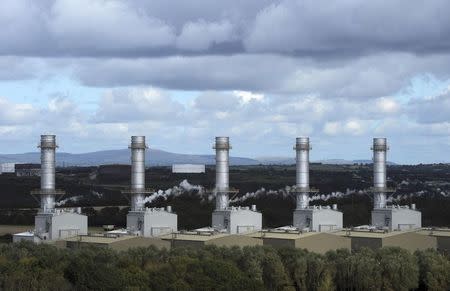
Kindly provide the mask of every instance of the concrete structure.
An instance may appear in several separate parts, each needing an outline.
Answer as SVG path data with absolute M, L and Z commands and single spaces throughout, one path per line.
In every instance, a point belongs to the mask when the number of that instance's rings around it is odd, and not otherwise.
M 351 250 L 351 240 L 345 237 L 339 236 L 331 232 L 327 233 L 323 232 L 303 232 L 283 228 L 275 229 L 274 230 L 257 232 L 248 235 L 252 237 L 261 239 L 264 246 L 271 246 L 277 248 L 288 247 L 305 249 L 312 252 L 323 254 L 330 250 L 345 249 Z
M 212 215 L 212 227 L 217 230 L 232 234 L 247 233 L 245 232 L 260 230 L 262 227 L 262 214 L 256 210 L 256 206 L 248 207 L 229 207 L 229 193 L 237 193 L 238 191 L 229 187 L 229 151 L 231 148 L 228 137 L 216 137 L 214 146 L 213 147 L 216 151 L 216 186 L 214 191 L 216 198 L 216 208 Z
M 145 247 L 154 246 L 160 249 L 170 249 L 171 246 L 170 242 L 157 238 L 149 238 L 138 236 L 132 236 L 128 235 L 120 236 L 104 235 L 98 234 L 100 235 L 79 236 L 66 239 L 64 240 L 66 248 L 77 248 L 89 246 L 94 245 L 99 247 L 103 247 L 121 251 L 137 247 Z
M 448 228 L 424 228 L 424 229 L 417 231 L 417 233 L 422 235 L 431 236 L 435 238 L 437 242 L 437 250 L 444 253 L 448 255 L 450 255 L 450 229 Z
M 386 138 L 374 138 L 372 147 L 373 153 L 374 185 L 372 189 L 374 197 L 374 207 L 371 215 L 372 221 L 372 225 L 381 228 L 385 228 L 391 230 L 401 230 L 416 229 L 421 227 L 421 213 L 415 209 L 415 205 L 407 206 L 387 206 L 386 201 L 386 192 L 393 192 L 393 190 L 387 188 L 386 177 L 386 154 L 389 147 L 388 147 Z
M 437 240 L 435 237 L 421 234 L 415 231 L 394 231 L 390 232 L 373 229 L 371 230 L 344 230 L 335 234 L 351 239 L 351 244 L 352 250 L 357 250 L 364 247 L 373 249 L 377 249 L 383 247 L 400 247 L 413 252 L 417 250 L 436 249 L 437 247 Z
M 18 233 L 13 236 L 13 241 L 16 242 L 23 240 L 30 240 L 37 243 L 42 241 L 53 240 L 58 240 L 78 235 L 83 235 L 87 234 L 87 217 L 81 214 L 81 209 L 55 209 L 55 196 L 63 195 L 64 191 L 55 189 L 55 151 L 57 147 L 56 143 L 56 139 L 54 135 L 42 135 L 39 147 L 41 148 L 41 188 L 32 192 L 33 195 L 40 196 L 40 208 L 35 218 L 35 228 L 33 232 Z
M 203 164 L 173 164 L 172 167 L 172 173 L 197 173 L 197 174 L 201 173 L 205 173 L 205 165 Z
M 0 174 L 7 173 L 15 173 L 15 163 L 4 163 L 0 164 Z
M 313 206 L 309 206 L 309 193 L 315 193 L 319 191 L 310 187 L 309 182 L 309 152 L 311 149 L 310 143 L 308 137 L 298 137 L 296 140 L 296 144 L 293 149 L 296 150 L 296 185 L 292 191 L 296 196 L 296 208 L 293 214 L 293 226 L 301 230 L 318 231 L 316 232 L 330 231 L 343 228 L 343 216 L 342 212 L 338 211 L 336 204 L 332 207 Z
M 189 231 L 191 232 L 174 233 L 170 235 L 167 235 L 160 237 L 164 240 L 170 242 L 172 247 L 190 247 L 199 248 L 208 245 L 213 245 L 221 247 L 228 247 L 237 246 L 241 247 L 248 246 L 256 246 L 263 245 L 262 240 L 249 236 L 243 235 L 219 233 L 215 231 Z
M 152 237 L 177 231 L 177 216 L 174 212 L 173 214 L 170 206 L 166 208 L 145 208 L 145 201 L 144 203 L 145 194 L 152 194 L 153 191 L 145 188 L 145 152 L 147 148 L 145 140 L 145 136 L 132 136 L 130 148 L 131 150 L 131 188 L 123 192 L 131 196 L 131 209 L 127 216 L 127 230 L 132 234 L 147 237 Z

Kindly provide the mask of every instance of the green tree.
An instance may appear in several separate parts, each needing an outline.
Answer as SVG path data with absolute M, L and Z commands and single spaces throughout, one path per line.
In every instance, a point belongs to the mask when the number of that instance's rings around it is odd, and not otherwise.
M 443 255 L 433 250 L 427 250 L 425 251 L 415 251 L 416 258 L 417 256 L 420 273 L 420 285 L 428 290 L 450 290 L 450 260 Z

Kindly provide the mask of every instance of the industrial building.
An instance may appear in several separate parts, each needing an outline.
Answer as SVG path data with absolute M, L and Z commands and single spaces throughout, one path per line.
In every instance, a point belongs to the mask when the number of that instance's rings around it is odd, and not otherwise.
M 9 173 L 15 173 L 15 163 L 1 163 L 0 166 L 0 174 Z
M 145 188 L 145 152 L 147 148 L 145 140 L 145 136 L 132 136 L 130 148 L 131 150 L 131 188 L 123 192 L 130 195 L 131 203 L 131 209 L 127 216 L 127 230 L 130 234 L 148 237 L 152 237 L 177 231 L 177 215 L 172 212 L 172 208 L 169 206 L 166 208 L 146 208 L 144 200 L 146 194 L 152 194 L 154 191 Z
M 395 191 L 388 188 L 386 181 L 386 158 L 388 147 L 386 138 L 374 138 L 372 147 L 373 153 L 373 173 L 374 185 L 371 191 L 374 193 L 374 201 L 373 210 L 371 214 L 372 221 L 372 225 L 381 228 L 385 228 L 391 231 L 394 230 L 401 230 L 416 229 L 421 227 L 421 212 L 416 209 L 414 204 L 410 206 L 388 206 L 386 203 L 386 193 L 393 192 Z
M 351 250 L 351 241 L 349 238 L 340 236 L 332 232 L 302 232 L 294 228 L 281 227 L 276 229 L 257 232 L 248 235 L 254 238 L 260 238 L 265 246 L 271 246 L 276 248 L 283 247 L 298 248 L 305 249 L 312 252 L 323 254 L 330 250 L 345 249 Z
M 421 234 L 415 231 L 392 231 L 372 229 L 363 229 L 343 230 L 335 234 L 351 239 L 351 246 L 352 250 L 358 250 L 364 247 L 367 248 L 376 249 L 384 247 L 400 247 L 413 252 L 417 250 L 436 249 L 437 247 L 437 239 L 433 236 Z
M 312 149 L 309 141 L 309 137 L 297 137 L 294 149 L 296 152 L 296 185 L 293 189 L 292 193 L 296 195 L 296 208 L 293 214 L 293 226 L 300 230 L 321 232 L 341 229 L 343 226 L 343 216 L 342 212 L 338 211 L 336 204 L 332 207 L 326 206 L 309 206 L 309 193 L 315 193 L 319 190 L 310 187 L 309 182 L 309 151 Z
M 205 165 L 203 164 L 173 164 L 172 167 L 172 173 L 194 173 L 196 174 L 205 173 Z
M 77 248 L 94 245 L 100 247 L 110 248 L 114 250 L 121 251 L 136 247 L 147 247 L 152 246 L 156 247 L 160 249 L 170 249 L 171 245 L 169 241 L 167 241 L 157 238 L 152 238 L 137 236 L 124 235 L 122 236 L 97 234 L 99 235 L 79 236 L 72 237 L 64 240 L 65 247 L 70 248 Z
M 208 245 L 213 245 L 221 247 L 225 247 L 238 246 L 242 247 L 247 246 L 253 246 L 264 245 L 261 239 L 245 235 L 232 234 L 220 233 L 213 230 L 209 230 L 205 229 L 205 230 L 190 231 L 178 233 L 174 233 L 169 235 L 162 236 L 161 239 L 170 242 L 172 247 L 192 247 L 197 248 Z
M 255 205 L 251 207 L 229 207 L 229 193 L 237 193 L 237 190 L 229 187 L 229 151 L 231 148 L 228 137 L 215 137 L 215 144 L 213 147 L 216 151 L 216 186 L 214 190 L 216 201 L 216 207 L 212 215 L 212 229 L 232 234 L 239 234 L 254 231 L 261 230 L 262 226 L 262 214 L 258 212 Z
M 38 243 L 44 241 L 54 241 L 78 235 L 86 235 L 88 226 L 87 221 L 87 217 L 81 214 L 81 209 L 55 209 L 55 197 L 63 195 L 64 191 L 55 189 L 55 151 L 57 147 L 56 142 L 56 137 L 53 135 L 42 135 L 39 147 L 41 148 L 41 188 L 30 193 L 40 197 L 40 208 L 35 218 L 35 227 L 34 231 L 18 233 L 13 235 L 13 241 L 16 242 L 24 240 L 28 240 Z
M 437 250 L 438 250 L 447 254 L 450 255 L 450 229 L 448 228 L 425 228 L 418 231 L 416 232 L 419 234 L 427 236 L 431 236 L 435 238 L 436 239 L 437 247 L 436 245 Z

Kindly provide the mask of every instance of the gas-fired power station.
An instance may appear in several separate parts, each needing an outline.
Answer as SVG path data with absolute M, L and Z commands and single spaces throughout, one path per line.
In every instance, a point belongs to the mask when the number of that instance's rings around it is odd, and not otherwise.
M 55 189 L 55 152 L 57 147 L 55 135 L 41 135 L 41 140 L 38 147 L 41 149 L 41 185 L 40 189 L 32 191 L 31 194 L 40 198 L 40 207 L 35 219 L 35 227 L 34 231 L 19 233 L 13 235 L 13 242 L 25 240 L 33 241 L 38 243 L 42 241 L 53 240 L 58 240 L 79 235 L 87 235 L 87 231 L 88 225 L 87 220 L 87 216 L 81 214 L 81 208 L 71 209 L 55 209 L 55 197 L 64 195 L 64 191 Z
M 304 231 L 312 231 L 321 232 L 339 229 L 343 228 L 343 217 L 342 212 L 338 211 L 336 204 L 331 207 L 327 206 L 309 206 L 309 193 L 318 193 L 318 190 L 310 187 L 309 180 L 309 153 L 312 148 L 309 141 L 309 137 L 297 137 L 294 149 L 296 152 L 296 184 L 293 188 L 292 192 L 296 197 L 296 208 L 293 214 L 293 226 L 299 230 Z
M 169 206 L 161 208 L 146 208 L 144 200 L 146 194 L 152 194 L 154 191 L 145 188 L 145 155 L 147 147 L 145 139 L 145 136 L 132 136 L 130 148 L 131 150 L 131 188 L 123 192 L 130 195 L 131 204 L 131 208 L 127 216 L 127 227 L 126 232 L 133 235 L 148 237 L 152 237 L 170 233 L 177 231 L 177 215 L 172 212 L 172 208 Z
M 81 214 L 81 208 L 69 209 L 55 208 L 55 197 L 64 195 L 64 191 L 55 188 L 55 152 L 57 147 L 55 135 L 42 135 L 39 147 L 41 151 L 41 188 L 30 193 L 34 196 L 39 197 L 40 207 L 35 219 L 35 230 L 12 235 L 14 243 L 24 240 L 36 242 L 55 241 L 72 237 L 86 236 L 88 225 L 86 216 Z M 189 232 L 178 232 L 177 214 L 173 212 L 171 206 L 160 208 L 149 208 L 145 206 L 145 198 L 155 192 L 146 188 L 145 161 L 147 147 L 145 136 L 132 136 L 130 145 L 131 155 L 131 184 L 129 189 L 122 192 L 130 198 L 131 207 L 126 219 L 127 229 L 115 230 L 106 233 L 107 236 L 126 236 L 159 237 L 169 234 L 186 234 Z M 262 231 L 262 214 L 256 210 L 256 206 L 229 206 L 230 194 L 236 195 L 239 191 L 229 186 L 229 151 L 231 147 L 228 137 L 216 137 L 214 146 L 216 165 L 216 183 L 213 192 L 215 196 L 215 209 L 212 214 L 212 227 L 197 229 L 191 233 L 206 235 L 221 234 L 245 234 Z M 331 206 L 309 205 L 309 193 L 318 193 L 317 189 L 310 187 L 309 174 L 309 153 L 311 149 L 309 137 L 297 137 L 294 149 L 296 153 L 296 183 L 290 192 L 296 197 L 296 208 L 293 213 L 293 226 L 280 227 L 275 231 L 300 233 L 309 232 L 334 232 L 343 228 L 343 214 L 338 209 L 336 204 Z M 388 206 L 386 194 L 395 191 L 387 187 L 386 170 L 386 156 L 388 148 L 386 138 L 373 138 L 373 155 L 373 201 L 372 220 L 371 225 L 355 227 L 361 229 L 391 231 L 397 231 L 421 228 L 421 214 L 413 204 L 409 206 Z
M 252 204 L 252 207 L 229 206 L 229 193 L 237 193 L 237 190 L 229 187 L 229 151 L 231 148 L 229 141 L 229 137 L 216 137 L 214 146 L 213 147 L 216 151 L 216 186 L 214 190 L 216 198 L 216 206 L 212 216 L 212 229 L 231 234 L 248 233 L 246 232 L 261 230 L 262 226 L 262 214 L 256 210 L 256 206 Z
M 374 203 L 372 213 L 372 225 L 379 228 L 385 228 L 391 230 L 400 230 L 420 228 L 421 226 L 421 212 L 417 211 L 415 205 L 407 206 L 387 206 L 386 201 L 386 193 L 392 192 L 396 191 L 387 187 L 386 169 L 387 151 L 389 149 L 386 138 L 374 138 L 372 147 L 373 153 L 373 176 L 374 184 L 372 190 Z

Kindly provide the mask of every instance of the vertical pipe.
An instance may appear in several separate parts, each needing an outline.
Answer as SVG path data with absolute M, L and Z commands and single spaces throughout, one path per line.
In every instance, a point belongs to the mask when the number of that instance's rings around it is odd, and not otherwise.
M 305 189 L 305 192 L 301 192 L 297 193 L 296 202 L 296 209 L 306 209 L 309 205 L 309 199 L 308 195 L 309 187 L 309 152 L 311 148 L 309 141 L 309 137 L 298 137 L 296 140 L 295 151 L 296 149 L 296 186 L 301 189 Z
M 54 189 L 55 191 L 55 151 L 57 146 L 56 143 L 56 139 L 55 135 L 41 135 L 41 141 L 39 146 L 41 149 L 41 192 L 43 193 L 48 192 L 48 194 L 41 194 L 40 212 L 52 212 L 54 208 L 55 204 Z
M 144 202 L 145 180 L 145 152 L 147 147 L 145 141 L 145 136 L 131 136 L 131 143 L 130 147 L 131 151 L 131 188 L 132 192 L 131 199 L 131 211 L 142 211 L 144 208 Z
M 229 137 L 215 137 L 215 144 L 213 148 L 216 150 L 216 210 L 223 210 L 227 208 L 229 204 L 228 198 L 229 182 L 229 149 L 231 148 L 229 142 Z
M 374 192 L 374 209 L 381 208 L 385 208 L 386 204 L 386 197 L 385 190 L 387 185 L 386 182 L 386 154 L 388 149 L 387 144 L 386 138 L 374 138 L 372 150 L 373 150 L 373 166 Z

